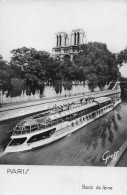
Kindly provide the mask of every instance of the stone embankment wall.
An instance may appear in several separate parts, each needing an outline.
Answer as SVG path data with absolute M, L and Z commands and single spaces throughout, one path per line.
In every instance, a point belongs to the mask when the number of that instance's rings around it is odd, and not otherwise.
M 7 97 L 7 92 L 3 93 L 5 94 L 0 93 L 0 100 L 1 104 L 7 103 L 11 103 L 25 101 L 39 100 L 40 99 L 44 97 L 46 98 L 53 97 L 58 97 L 68 95 L 66 96 L 77 94 L 90 92 L 89 88 L 87 84 L 83 85 L 83 83 L 76 83 L 78 84 L 73 84 L 71 89 L 69 90 L 65 89 L 62 85 L 61 93 L 56 93 L 55 88 L 52 86 L 45 86 L 44 92 L 42 97 L 41 96 L 39 92 L 37 90 L 36 93 L 37 94 L 33 95 L 31 93 L 30 97 L 29 95 L 26 95 L 25 91 L 24 93 L 22 92 L 21 96 L 13 97 Z M 99 91 L 99 90 L 98 86 L 96 89 L 95 87 L 95 91 Z M 108 86 L 105 86 L 105 90 L 107 87 Z

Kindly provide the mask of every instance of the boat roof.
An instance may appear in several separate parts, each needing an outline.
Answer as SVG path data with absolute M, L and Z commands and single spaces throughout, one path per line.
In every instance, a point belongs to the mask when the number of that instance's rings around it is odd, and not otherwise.
M 32 119 L 33 118 L 28 118 L 30 119 L 26 119 L 18 123 L 16 126 L 27 126 L 36 125 L 37 123 L 37 121 Z
M 55 120 L 71 114 L 75 113 L 88 108 L 92 107 L 96 105 L 96 103 L 101 103 L 111 100 L 111 98 L 107 97 L 100 97 L 93 100 L 95 101 L 89 104 L 82 105 L 78 107 L 68 110 L 62 112 L 54 113 L 56 114 L 52 114 L 50 113 L 52 112 L 48 111 L 38 114 L 35 115 L 27 118 L 19 122 L 16 126 L 30 126 L 35 125 L 40 123 L 41 124 L 46 122 L 50 122 L 51 120 Z
M 16 126 L 29 126 L 36 125 L 36 124 L 44 122 L 46 118 L 47 118 L 50 113 L 50 111 L 46 111 L 41 113 L 40 113 L 32 116 L 20 121 Z
M 98 103 L 102 103 L 108 101 L 110 101 L 112 99 L 108 97 L 100 97 L 93 100 Z
M 91 102 L 93 103 L 87 104 L 86 105 L 71 109 L 72 110 L 67 110 L 60 113 L 55 114 L 51 115 L 48 116 L 46 120 L 48 121 L 49 120 L 55 120 L 63 117 L 69 115 L 80 111 L 86 109 L 90 107 L 92 107 L 96 105 L 96 102 Z

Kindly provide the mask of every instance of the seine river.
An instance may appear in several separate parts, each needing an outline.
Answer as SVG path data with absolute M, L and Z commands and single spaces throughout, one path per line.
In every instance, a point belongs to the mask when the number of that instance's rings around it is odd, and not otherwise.
M 127 103 L 122 102 L 121 106 L 112 111 L 106 115 L 75 132 L 53 143 L 30 151 L 24 152 L 13 153 L 3 154 L 5 148 L 8 142 L 12 132 L 12 128 L 20 119 L 9 121 L 3 122 L 0 126 L 0 164 L 9 164 L 32 165 L 54 165 L 89 166 L 106 166 L 105 162 L 101 159 L 104 152 L 109 151 L 109 155 L 114 153 L 114 152 L 119 150 L 120 147 L 124 142 L 127 138 Z

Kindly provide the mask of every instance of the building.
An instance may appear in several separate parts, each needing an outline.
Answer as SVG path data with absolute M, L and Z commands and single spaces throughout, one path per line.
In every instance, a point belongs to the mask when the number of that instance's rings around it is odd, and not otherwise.
M 58 56 L 61 58 L 65 56 L 66 55 L 70 56 L 70 57 L 72 60 L 74 56 L 77 55 L 80 50 L 80 47 L 81 45 L 86 43 L 86 34 L 83 29 L 74 29 L 76 30 L 72 30 L 71 34 L 68 34 L 64 32 L 59 32 L 55 34 L 54 42 L 55 46 L 52 50 L 53 55 Z

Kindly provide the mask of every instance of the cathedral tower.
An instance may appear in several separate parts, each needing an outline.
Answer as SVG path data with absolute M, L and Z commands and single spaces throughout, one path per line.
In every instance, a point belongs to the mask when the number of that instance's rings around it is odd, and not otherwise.
M 69 55 L 73 60 L 74 55 L 78 54 L 79 50 L 80 52 L 80 47 L 81 45 L 86 43 L 86 33 L 82 30 L 84 29 L 74 29 L 76 30 L 72 30 L 71 34 L 69 36 L 68 34 L 64 32 L 60 32 L 55 34 L 55 46 L 52 50 L 54 55 L 57 56 L 61 57 L 61 58 L 66 55 Z

